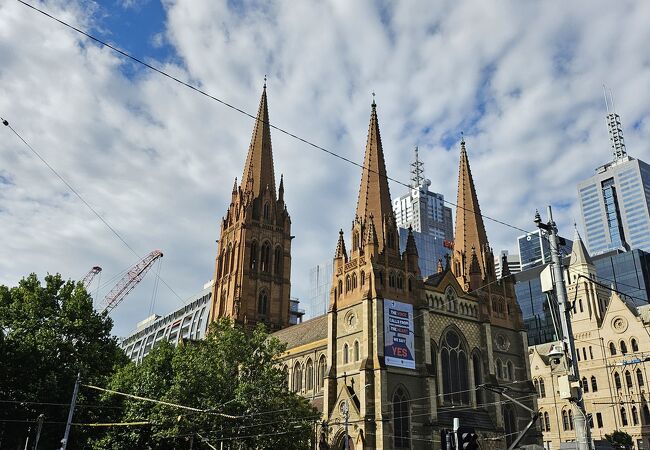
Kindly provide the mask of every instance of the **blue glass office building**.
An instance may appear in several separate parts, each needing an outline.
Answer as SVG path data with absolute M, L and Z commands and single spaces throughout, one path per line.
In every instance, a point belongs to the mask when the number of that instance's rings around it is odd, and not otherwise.
M 650 254 L 637 249 L 628 252 L 612 251 L 592 257 L 596 270 L 596 281 L 605 285 L 610 286 L 624 295 L 627 301 L 638 306 L 649 303 L 650 283 Z M 516 296 L 521 309 L 528 336 L 528 345 L 536 345 L 553 341 L 557 338 L 553 324 L 552 316 L 557 317 L 557 309 L 551 309 L 555 302 L 550 302 L 541 288 L 540 274 L 547 264 L 543 264 L 528 269 L 514 275 Z M 564 262 L 565 266 L 569 264 L 569 257 L 565 257 Z

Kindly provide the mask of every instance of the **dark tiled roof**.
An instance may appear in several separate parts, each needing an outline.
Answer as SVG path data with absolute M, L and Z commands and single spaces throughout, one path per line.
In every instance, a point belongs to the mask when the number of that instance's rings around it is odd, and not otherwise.
M 444 272 L 438 273 L 433 274 L 427 277 L 426 277 L 424 282 L 426 285 L 437 286 L 444 277 L 447 271 L 446 269 Z
M 276 332 L 271 335 L 272 336 L 287 344 L 287 349 L 289 349 L 327 338 L 327 315 L 325 314 L 296 325 L 291 326 Z

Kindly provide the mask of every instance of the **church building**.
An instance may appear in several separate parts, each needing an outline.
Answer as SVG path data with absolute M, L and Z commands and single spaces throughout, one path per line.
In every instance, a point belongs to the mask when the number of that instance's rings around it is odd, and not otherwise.
M 512 282 L 495 276 L 494 259 L 484 226 L 464 140 L 460 143 L 458 194 L 453 257 L 438 263 L 438 273 L 423 279 L 418 264 L 418 250 L 411 233 L 404 249 L 400 249 L 398 231 L 393 213 L 376 104 L 373 100 L 357 204 L 348 238 L 342 229 L 334 248 L 334 264 L 328 313 L 299 324 L 288 327 L 291 249 L 290 220 L 283 197 L 282 180 L 276 195 L 266 93 L 264 89 L 241 183 L 233 188 L 231 204 L 221 224 L 211 318 L 230 316 L 240 323 L 250 325 L 260 322 L 268 324 L 274 336 L 287 344 L 287 350 L 279 362 L 286 370 L 289 388 L 310 400 L 323 416 L 316 426 L 314 448 L 344 449 L 347 434 L 348 449 L 441 449 L 440 430 L 451 428 L 454 417 L 478 431 L 483 449 L 505 448 L 530 421 L 531 412 L 498 394 L 483 388 L 483 384 L 497 385 L 534 410 L 535 403 L 527 354 L 527 339 Z M 523 443 L 535 443 L 538 437 L 530 434 Z

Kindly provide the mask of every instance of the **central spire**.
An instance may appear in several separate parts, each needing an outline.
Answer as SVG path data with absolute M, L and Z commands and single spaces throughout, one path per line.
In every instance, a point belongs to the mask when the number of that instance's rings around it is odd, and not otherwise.
M 376 104 L 373 98 L 368 134 L 356 213 L 357 218 L 367 223 L 371 216 L 374 220 L 378 241 L 381 245 L 384 241 L 384 222 L 388 219 L 389 223 L 394 220 L 384 158 L 376 109 Z
M 465 145 L 464 137 L 461 142 L 458 182 L 458 192 L 455 231 L 454 251 L 457 261 L 464 266 L 456 276 L 463 274 L 469 274 L 472 261 L 472 248 L 479 256 L 483 252 L 488 250 L 488 241 L 482 217 Z M 477 257 L 478 263 L 482 275 L 486 276 L 485 258 Z
M 242 177 L 242 185 L 245 192 L 251 193 L 254 198 L 259 196 L 264 190 L 268 186 L 275 198 L 275 185 L 273 161 L 269 116 L 267 104 L 266 81 L 265 81 L 250 145 Z

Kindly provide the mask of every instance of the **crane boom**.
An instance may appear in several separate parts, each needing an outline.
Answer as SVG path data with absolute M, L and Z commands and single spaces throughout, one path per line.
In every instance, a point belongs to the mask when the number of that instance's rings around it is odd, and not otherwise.
M 152 266 L 157 260 L 163 256 L 162 252 L 158 250 L 154 250 L 130 269 L 105 297 L 103 304 L 102 312 L 110 313 L 137 285 L 141 281 Z
M 95 266 L 91 268 L 91 269 L 84 277 L 82 280 L 82 284 L 87 291 L 89 288 L 95 276 L 101 272 L 102 268 L 98 266 Z

